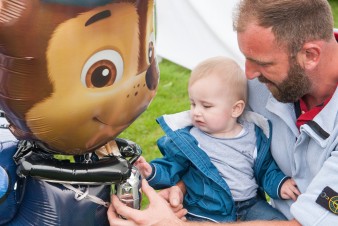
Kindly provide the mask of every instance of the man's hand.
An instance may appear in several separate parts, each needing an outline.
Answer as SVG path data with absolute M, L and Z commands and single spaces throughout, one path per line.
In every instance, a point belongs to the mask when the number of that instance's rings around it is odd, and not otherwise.
M 300 191 L 299 191 L 295 181 L 291 178 L 287 180 L 282 184 L 281 191 L 281 197 L 284 199 L 293 199 L 291 200 L 296 201 L 297 197 L 301 194 Z
M 149 206 L 144 210 L 139 210 L 133 209 L 127 206 L 120 201 L 117 196 L 113 195 L 112 198 L 112 202 L 109 208 L 107 213 L 109 222 L 111 226 L 147 226 L 152 225 L 165 226 L 180 225 L 184 222 L 180 220 L 187 212 L 186 210 L 181 208 L 175 214 L 172 210 L 170 206 L 167 201 L 163 198 L 152 188 L 148 184 L 146 180 L 142 180 L 142 190 L 146 195 L 149 199 Z M 118 215 L 123 216 L 126 220 L 119 218 Z M 169 192 L 167 197 L 171 198 L 170 192 Z
M 183 198 L 184 196 L 183 191 L 185 194 L 185 187 L 183 182 L 181 181 L 175 186 L 173 186 L 169 188 L 161 190 L 158 194 L 167 201 L 170 205 L 170 206 L 174 213 L 176 213 L 176 216 L 183 220 L 185 220 L 185 217 L 180 215 L 180 212 L 183 208 Z

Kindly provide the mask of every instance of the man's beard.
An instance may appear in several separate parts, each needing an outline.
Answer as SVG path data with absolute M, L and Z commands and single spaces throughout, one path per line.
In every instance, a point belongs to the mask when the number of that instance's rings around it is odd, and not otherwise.
M 307 93 L 308 93 L 311 88 L 311 83 L 308 77 L 306 76 L 304 71 L 299 64 L 295 63 L 291 63 L 290 69 L 289 69 L 287 78 L 283 82 L 279 84 L 272 83 L 272 82 L 264 77 L 264 75 L 258 76 L 259 82 L 271 84 L 268 87 L 273 96 L 279 101 L 285 103 L 292 103 L 298 100 Z

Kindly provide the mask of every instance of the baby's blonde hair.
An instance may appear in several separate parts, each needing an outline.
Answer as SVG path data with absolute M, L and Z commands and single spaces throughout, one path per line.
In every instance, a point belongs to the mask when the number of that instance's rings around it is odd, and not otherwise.
M 233 97 L 237 100 L 243 100 L 246 104 L 247 98 L 247 80 L 245 75 L 243 71 L 237 63 L 233 59 L 221 56 L 216 56 L 218 57 L 213 57 L 205 60 L 200 63 L 192 70 L 188 85 L 189 87 L 193 84 L 198 80 L 202 78 L 205 78 L 209 76 L 217 76 L 224 85 L 224 90 L 228 95 Z

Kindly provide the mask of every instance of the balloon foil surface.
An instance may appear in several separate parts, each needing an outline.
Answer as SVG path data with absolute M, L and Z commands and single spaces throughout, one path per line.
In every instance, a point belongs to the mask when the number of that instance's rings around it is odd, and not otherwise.
M 84 154 L 92 151 L 113 139 L 134 121 L 146 109 L 156 93 L 159 79 L 159 73 L 154 50 L 153 9 L 153 1 L 139 0 L 30 0 L 0 0 L 0 107 L 5 113 L 12 132 L 19 139 L 34 140 L 42 147 L 51 151 L 64 154 Z

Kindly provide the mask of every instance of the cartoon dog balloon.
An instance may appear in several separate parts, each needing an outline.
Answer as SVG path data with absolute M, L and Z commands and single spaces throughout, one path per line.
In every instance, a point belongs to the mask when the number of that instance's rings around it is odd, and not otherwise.
M 107 225 L 106 205 L 109 201 L 111 184 L 133 183 L 137 174 L 131 165 L 142 152 L 136 143 L 116 137 L 126 128 L 146 109 L 156 93 L 159 79 L 159 73 L 154 51 L 153 8 L 154 0 L 0 0 L 0 107 L 9 123 L 9 128 L 18 140 L 17 142 L 2 142 L 0 148 L 0 174 L 4 179 L 0 186 L 0 209 L 0 224 L 19 225 Z M 54 154 L 72 155 L 75 159 L 75 163 L 54 158 Z

